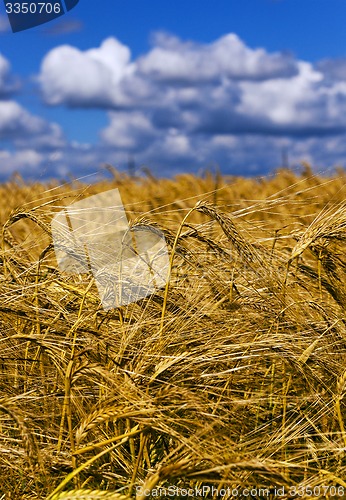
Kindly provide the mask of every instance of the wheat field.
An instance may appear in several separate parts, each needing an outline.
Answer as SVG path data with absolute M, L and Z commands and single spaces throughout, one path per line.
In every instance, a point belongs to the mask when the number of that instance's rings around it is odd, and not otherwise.
M 1 197 L 0 212 L 2 235 L 0 267 L 0 382 L 0 499 L 142 499 L 159 497 L 224 499 L 233 498 L 278 498 L 316 498 L 346 498 L 346 317 L 346 174 L 340 170 L 326 177 L 315 175 L 307 164 L 300 174 L 285 169 L 266 179 L 237 178 L 208 172 L 199 177 L 186 174 L 170 179 L 156 179 L 149 173 L 143 177 L 131 177 L 113 170 L 113 178 L 89 185 L 74 180 L 67 184 L 26 184 L 18 177 L 0 186 Z M 104 312 L 91 274 L 66 274 L 58 269 L 52 243 L 51 220 L 58 211 L 81 198 L 118 187 L 131 224 L 153 224 L 163 231 L 170 253 L 170 280 L 167 286 L 141 301 Z

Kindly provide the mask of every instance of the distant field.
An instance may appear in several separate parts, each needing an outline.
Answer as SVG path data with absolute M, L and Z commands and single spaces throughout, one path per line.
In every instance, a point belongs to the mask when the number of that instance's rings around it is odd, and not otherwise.
M 339 170 L 334 177 L 317 177 L 307 165 L 300 176 L 284 169 L 271 178 L 259 180 L 207 174 L 202 178 L 183 174 L 171 180 L 129 177 L 114 171 L 114 179 L 90 186 L 75 182 L 65 186 L 24 183 L 19 179 L 0 186 L 2 239 L 0 266 L 0 386 L 0 499 L 84 499 L 205 498 L 212 499 L 257 498 L 346 498 L 346 278 L 346 174 Z M 59 270 L 55 259 L 50 223 L 55 213 L 76 200 L 115 187 L 119 188 L 131 224 L 154 224 L 164 232 L 171 256 L 171 279 L 166 288 L 138 302 L 106 312 L 102 308 L 92 274 L 68 275 Z

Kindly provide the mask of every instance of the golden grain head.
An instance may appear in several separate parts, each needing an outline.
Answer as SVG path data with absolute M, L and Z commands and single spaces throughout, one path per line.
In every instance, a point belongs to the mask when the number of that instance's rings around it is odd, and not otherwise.
M 301 176 L 283 170 L 266 180 L 234 178 L 181 176 L 175 179 L 131 178 L 114 171 L 114 180 L 92 185 L 57 186 L 5 184 L 1 186 L 2 244 L 0 248 L 0 391 L 0 496 L 14 500 L 107 499 L 124 500 L 147 498 L 147 491 L 172 491 L 177 499 L 184 488 L 197 489 L 205 487 L 205 498 L 212 499 L 215 492 L 226 488 L 268 488 L 268 498 L 274 498 L 273 487 L 346 488 L 345 377 L 346 330 L 345 177 L 340 173 L 326 180 L 305 171 Z M 95 282 L 89 273 L 69 274 L 59 269 L 53 249 L 50 222 L 57 211 L 83 197 L 118 187 L 132 228 L 151 228 L 164 236 L 171 253 L 170 284 L 140 301 L 107 311 L 103 310 Z

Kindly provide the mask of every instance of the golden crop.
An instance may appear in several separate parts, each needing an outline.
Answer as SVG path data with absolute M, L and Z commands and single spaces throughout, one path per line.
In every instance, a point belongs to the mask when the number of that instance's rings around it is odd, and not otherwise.
M 311 498 L 304 488 L 314 488 L 318 498 L 328 498 L 328 487 L 346 488 L 346 409 L 344 397 L 346 393 L 346 231 L 345 174 L 340 171 L 329 177 L 314 176 L 308 166 L 301 175 L 285 170 L 268 179 L 231 178 L 208 173 L 202 177 L 182 174 L 171 180 L 129 177 L 114 171 L 114 179 L 89 186 L 75 181 L 67 185 L 23 184 L 19 178 L 0 186 L 2 239 L 0 262 L 0 498 L 11 499 L 143 499 L 160 488 L 176 487 L 176 498 L 184 498 L 181 488 L 205 488 L 204 498 L 233 498 L 229 490 L 249 488 L 268 488 L 268 498 L 275 498 L 275 488 L 301 487 L 301 498 Z M 164 232 L 171 256 L 171 279 L 166 288 L 141 301 L 106 312 L 102 309 L 92 275 L 66 275 L 57 268 L 49 223 L 56 212 L 77 199 L 118 186 L 131 224 L 155 224 Z M 219 497 L 215 489 L 227 491 Z

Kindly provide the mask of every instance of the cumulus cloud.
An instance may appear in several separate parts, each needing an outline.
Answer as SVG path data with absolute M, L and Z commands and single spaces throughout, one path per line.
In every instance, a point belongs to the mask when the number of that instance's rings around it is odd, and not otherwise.
M 114 38 L 108 38 L 97 48 L 85 51 L 69 46 L 59 46 L 48 53 L 42 63 L 39 79 L 45 101 L 50 105 L 63 104 L 69 106 L 118 108 L 123 107 L 150 106 L 157 102 L 157 97 L 169 93 L 169 86 L 176 84 L 183 86 L 197 86 L 209 84 L 218 85 L 223 79 L 260 81 L 265 79 L 283 77 L 287 78 L 298 73 L 297 63 L 291 55 L 280 53 L 269 54 L 263 49 L 250 49 L 234 34 L 228 34 L 210 44 L 199 44 L 191 42 L 184 42 L 173 36 L 161 33 L 155 37 L 155 46 L 145 55 L 132 62 L 129 48 Z
M 15 171 L 21 172 L 22 175 L 33 178 L 44 177 L 50 177 L 47 167 L 52 164 L 51 158 L 56 154 L 58 158 L 63 156 L 61 151 L 66 150 L 67 142 L 60 126 L 55 123 L 51 123 L 40 117 L 32 114 L 16 102 L 9 100 L 4 101 L 0 101 L 0 143 L 3 149 L 0 148 L 0 180 L 4 180 Z M 53 177 L 57 172 L 57 169 L 51 172 Z
M 346 120 L 342 113 L 335 113 L 335 94 L 333 90 L 323 85 L 323 74 L 313 69 L 311 64 L 304 62 L 299 62 L 299 73 L 290 79 L 270 80 L 258 83 L 255 87 L 251 82 L 241 83 L 242 95 L 241 103 L 237 107 L 237 112 L 245 116 L 268 120 L 277 131 L 311 135 L 322 133 L 333 133 L 345 130 Z M 346 87 L 337 105 L 345 107 L 346 101 Z
M 336 80 L 346 81 L 346 58 L 337 58 L 333 59 L 324 59 L 316 63 L 316 69 L 321 72 L 326 80 L 330 82 L 334 82 Z
M 138 69 L 142 74 L 147 75 L 152 79 L 174 83 L 187 84 L 191 83 L 196 84 L 217 81 L 225 77 L 233 79 L 258 80 L 280 77 L 288 77 L 297 73 L 296 63 L 291 55 L 280 53 L 269 54 L 263 48 L 253 49 L 248 48 L 237 35 L 233 33 L 228 34 L 209 44 L 200 44 L 192 42 L 183 42 L 179 38 L 161 33 L 154 38 L 155 47 L 149 53 L 138 60 Z
M 152 127 L 162 129 L 179 128 L 190 133 L 226 134 L 231 133 L 243 133 L 307 136 L 340 133 L 346 129 L 346 119 L 340 111 L 346 107 L 346 82 L 327 83 L 323 70 L 307 62 L 296 60 L 288 53 L 270 53 L 262 48 L 250 48 L 235 34 L 228 34 L 209 44 L 183 41 L 176 37 L 161 33 L 154 38 L 152 49 L 132 62 L 129 48 L 114 38 L 108 38 L 97 48 L 84 51 L 68 46 L 60 46 L 49 52 L 43 60 L 39 79 L 45 101 L 52 105 L 62 104 L 71 107 L 99 107 L 127 112 L 129 116 L 121 115 L 124 125 L 122 131 L 114 130 L 120 142 L 125 143 L 119 136 L 132 133 L 141 142 L 141 128 L 135 123 L 133 111 L 146 110 L 146 120 L 151 120 Z M 108 141 L 116 122 L 111 118 L 111 127 L 100 135 Z M 148 138 L 148 122 L 142 134 Z M 134 149 L 133 139 L 127 139 Z
M 131 152 L 139 151 L 145 148 L 156 136 L 156 132 L 151 123 L 151 120 L 143 113 L 135 111 L 128 112 L 110 112 L 110 123 L 108 127 L 102 130 L 100 134 L 101 138 L 106 145 L 119 149 Z
M 14 173 L 15 171 L 19 171 L 23 174 L 39 174 L 42 165 L 43 159 L 43 155 L 33 149 L 25 149 L 13 152 L 8 151 L 0 149 L 0 161 L 1 167 L 0 174 L 0 178 L 4 179 L 5 177 L 10 175 Z
M 7 97 L 19 89 L 19 83 L 18 81 L 11 72 L 11 67 L 9 62 L 0 52 L 0 99 Z
M 49 123 L 40 117 L 31 114 L 15 101 L 0 101 L 0 140 L 11 140 L 15 146 L 21 147 L 25 147 L 30 140 L 31 147 L 35 146 L 39 149 L 49 149 L 61 147 L 64 143 L 63 133 L 60 127 L 54 123 Z
M 102 164 L 108 163 L 125 167 L 130 153 L 138 165 L 145 164 L 162 174 L 170 174 L 184 170 L 197 170 L 213 162 L 219 163 L 224 170 L 238 174 L 260 174 L 280 165 L 283 148 L 288 151 L 290 163 L 306 159 L 323 165 L 340 163 L 346 151 L 346 61 L 325 60 L 314 64 L 294 58 L 291 54 L 278 52 L 272 53 L 262 48 L 251 48 L 235 34 L 227 34 L 209 43 L 186 41 L 165 33 L 159 33 L 153 39 L 151 48 L 139 57 L 131 58 L 130 48 L 111 36 L 98 46 L 85 51 L 69 45 L 61 45 L 48 52 L 44 58 L 37 78 L 44 102 L 51 106 L 66 106 L 65 113 L 74 113 L 73 108 L 84 109 L 87 117 L 88 108 L 102 109 L 108 114 L 109 124 L 95 134 L 95 143 L 82 145 L 72 137 L 66 138 L 58 125 L 34 116 L 15 102 L 1 97 L 1 89 L 7 86 L 11 74 L 8 62 L 0 57 L 0 138 L 11 142 L 19 152 L 36 150 L 38 157 L 28 153 L 28 158 L 51 175 L 63 176 L 72 171 L 77 176 L 94 171 Z M 7 159 L 12 169 L 23 157 L 10 153 Z
M 23 135 L 31 135 L 43 130 L 43 121 L 41 118 L 30 115 L 24 108 L 14 101 L 0 101 L 0 133 L 2 138 L 8 138 L 14 134 L 15 134 L 14 138 Z
M 68 45 L 59 46 L 48 53 L 42 63 L 39 80 L 45 101 L 52 105 L 63 104 L 73 107 L 109 107 L 122 99 L 118 83 L 133 70 L 130 64 L 130 49 L 113 38 L 109 38 L 103 42 L 99 48 L 83 51 Z

